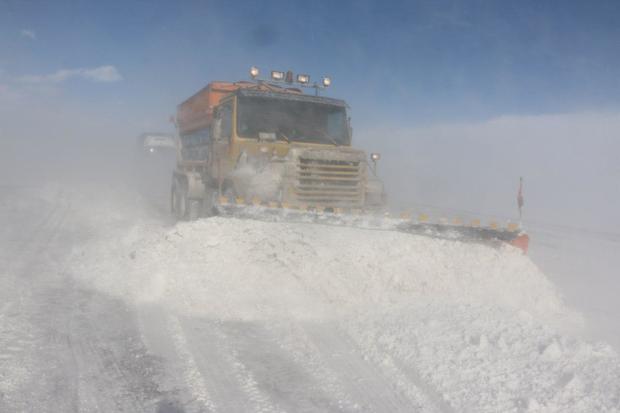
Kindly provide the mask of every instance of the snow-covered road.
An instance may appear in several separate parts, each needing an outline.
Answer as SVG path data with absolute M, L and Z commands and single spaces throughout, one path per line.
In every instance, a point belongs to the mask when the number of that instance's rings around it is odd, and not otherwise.
M 90 237 L 79 225 L 70 196 L 61 190 L 17 189 L 3 188 L 1 207 L 2 222 L 0 296 L 0 412 L 139 411 L 156 404 L 161 397 L 154 377 L 162 367 L 161 362 L 150 356 L 140 339 L 134 309 L 120 299 L 98 291 L 76 279 L 68 259 L 71 249 Z
M 217 218 L 175 225 L 160 211 L 132 192 L 116 188 L 80 189 L 52 185 L 27 188 L 3 187 L 0 202 L 0 264 L 0 411 L 158 412 L 411 411 L 435 412 L 620 411 L 620 360 L 611 346 L 579 339 L 584 320 L 564 304 L 555 287 L 529 259 L 510 247 L 500 249 L 389 232 Z

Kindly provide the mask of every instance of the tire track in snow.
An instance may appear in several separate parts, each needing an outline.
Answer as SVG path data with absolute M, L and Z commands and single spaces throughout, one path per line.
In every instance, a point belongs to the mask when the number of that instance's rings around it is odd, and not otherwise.
M 179 320 L 171 314 L 168 314 L 166 318 L 167 325 L 176 351 L 183 365 L 183 371 L 185 383 L 197 401 L 201 404 L 203 408 L 211 412 L 217 411 L 216 406 L 205 384 L 205 380 L 199 368 L 193 355 L 189 348 L 186 336 Z
M 329 362 L 333 369 L 340 373 L 340 377 L 347 390 L 360 405 L 362 412 L 408 412 L 413 411 L 434 412 L 438 409 L 429 402 L 423 392 L 411 383 L 406 392 L 394 385 L 394 381 L 385 374 L 381 366 L 370 363 L 355 343 L 333 323 L 328 327 L 318 324 L 307 324 L 305 329 L 310 339 Z
M 411 391 L 412 386 L 417 390 L 422 390 L 425 398 L 435 408 L 431 411 L 438 411 L 442 413 L 454 413 L 454 410 L 449 403 L 445 401 L 441 394 L 429 383 L 423 380 L 418 371 L 412 366 L 408 366 L 399 360 L 394 360 L 393 356 L 387 356 L 388 359 L 393 371 L 392 376 L 399 378 L 398 383 L 405 387 L 405 391 Z
M 3 308 L 3 315 L 0 326 L 0 394 L 4 395 L 0 401 L 0 407 L 7 402 L 7 411 L 18 411 L 31 408 L 33 397 L 24 398 L 24 387 L 35 381 L 40 381 L 42 377 L 34 378 L 42 372 L 42 365 L 36 344 L 37 339 L 42 332 L 36 321 L 42 313 L 34 295 L 48 280 L 39 280 L 38 284 L 32 285 L 33 278 L 40 278 L 39 272 L 49 271 L 49 261 L 45 259 L 50 245 L 59 234 L 59 230 L 64 224 L 69 213 L 69 204 L 59 199 L 25 237 L 17 242 L 17 250 L 11 254 L 11 263 L 5 268 L 4 281 L 9 283 L 5 287 L 5 293 L 11 294 L 4 299 L 8 301 Z M 75 406 L 75 388 L 67 392 L 74 395 L 69 399 L 56 397 L 56 406 Z M 45 395 L 53 397 L 54 393 Z M 8 225 L 17 225 L 13 222 Z
M 376 361 L 377 365 L 370 365 L 368 359 L 350 338 L 333 323 L 328 327 L 317 323 L 306 323 L 298 333 L 299 337 L 303 336 L 307 344 L 311 343 L 315 355 L 314 364 L 311 368 L 315 373 L 321 370 L 323 378 L 328 377 L 325 369 L 319 366 L 324 363 L 340 366 L 332 369 L 345 384 L 347 394 L 353 396 L 353 400 L 360 400 L 362 404 L 348 400 L 346 406 L 366 411 L 407 411 L 414 406 L 416 410 L 451 413 L 451 408 L 433 388 L 424 382 L 416 372 L 410 369 L 406 372 L 396 366 L 387 354 L 384 360 Z M 298 274 L 295 265 L 287 260 L 276 257 L 275 261 L 295 279 L 305 291 L 326 302 L 330 301 L 330 294 L 324 290 L 318 290 L 308 283 L 306 279 Z M 369 390 L 365 382 L 372 383 L 378 388 L 383 384 L 370 377 L 382 376 L 385 383 L 390 382 L 389 377 L 396 378 L 392 391 L 384 389 L 383 397 L 368 398 Z M 318 252 L 304 240 L 304 232 L 292 230 L 298 243 L 303 245 L 309 255 L 318 256 Z M 281 241 L 281 248 L 286 249 L 291 247 L 286 242 Z M 337 388 L 332 377 L 331 384 Z M 351 374 L 361 375 L 355 378 Z M 336 347 L 341 350 L 335 352 Z
M 12 254 L 11 271 L 7 276 L 13 287 L 5 292 L 11 293 L 10 300 L 3 308 L 3 314 L 11 310 L 10 324 L 0 316 L 0 352 L 12 349 L 13 353 L 0 358 L 0 399 L 0 411 L 41 411 L 92 412 L 101 411 L 134 412 L 151 411 L 159 393 L 152 381 L 153 362 L 141 352 L 140 345 L 134 342 L 131 322 L 127 323 L 126 309 L 110 298 L 79 287 L 67 271 L 67 253 L 77 241 L 76 221 L 68 220 L 73 210 L 71 200 L 59 191 L 49 211 L 45 211 L 37 200 L 25 205 L 10 225 L 30 227 L 20 216 L 30 217 L 43 216 L 24 237 L 18 230 L 12 232 L 14 241 L 8 243 L 20 249 Z M 15 374 L 24 371 L 28 374 L 14 381 Z M 8 377 L 10 388 L 4 379 L 5 373 Z
M 319 384 L 321 389 L 334 401 L 333 404 L 338 411 L 363 411 L 359 403 L 352 398 L 339 378 L 340 372 L 335 371 L 329 364 L 329 360 L 312 341 L 301 324 L 288 322 L 279 327 L 281 337 L 279 340 L 280 346 L 288 351 L 293 359 L 315 378 Z
M 192 319 L 183 319 L 180 324 L 187 335 L 187 348 L 195 361 L 197 369 L 201 372 L 204 380 L 213 390 L 211 394 L 217 401 L 217 405 L 224 411 L 249 411 L 267 413 L 278 413 L 283 411 L 271 399 L 261 386 L 262 382 L 255 377 L 256 372 L 245 363 L 242 356 L 246 355 L 248 348 L 242 343 L 246 340 L 230 336 L 229 328 L 225 327 L 226 322 L 214 320 Z M 247 344 L 253 345 L 257 343 L 252 342 Z
M 262 392 L 257 381 L 254 376 L 254 374 L 240 359 L 239 351 L 234 346 L 230 345 L 231 340 L 222 329 L 215 329 L 214 333 L 219 340 L 221 345 L 225 346 L 227 350 L 224 355 L 229 364 L 233 367 L 233 371 L 236 378 L 241 387 L 255 406 L 256 412 L 265 413 L 275 413 L 282 411 L 272 404 L 268 396 Z
M 367 358 L 371 359 L 380 366 L 392 379 L 396 386 L 400 388 L 403 392 L 420 401 L 423 411 L 447 413 L 454 413 L 454 409 L 447 403 L 439 392 L 429 383 L 424 381 L 413 365 L 407 365 L 401 359 L 397 357 L 388 349 L 382 346 L 375 345 L 372 352 L 368 353 Z
M 404 375 L 396 376 L 401 382 L 398 386 L 388 379 L 387 373 L 394 373 L 383 365 L 369 362 L 353 342 L 333 323 L 318 324 L 273 320 L 266 322 L 257 322 L 197 320 L 184 319 L 182 323 L 186 331 L 192 331 L 188 340 L 190 349 L 203 373 L 207 382 L 214 386 L 213 396 L 218 400 L 218 406 L 226 407 L 226 411 L 319 411 L 406 412 L 413 411 L 434 412 L 445 411 Z M 231 387 L 236 385 L 250 404 L 241 404 Z
M 321 375 L 322 379 L 330 382 L 329 386 L 324 382 L 323 390 L 332 394 L 339 393 L 334 397 L 340 401 L 340 409 L 368 411 L 410 411 L 412 408 L 429 412 L 448 411 L 440 398 L 426 392 L 429 388 L 421 381 L 416 381 L 395 368 L 388 368 L 387 361 L 376 363 L 368 360 L 348 335 L 339 329 L 336 323 L 327 321 L 323 323 L 302 323 L 296 332 L 297 338 L 289 334 L 288 341 L 280 341 L 278 345 L 288 344 L 291 355 L 295 354 L 294 342 L 304 350 L 306 356 L 297 359 L 313 375 Z M 270 242 L 258 244 L 272 253 L 270 257 L 283 273 L 287 274 L 297 282 L 306 294 L 315 298 L 318 303 L 328 304 L 331 300 L 329 291 L 312 284 L 299 273 L 295 263 L 290 260 L 291 254 L 282 256 L 281 250 L 287 251 L 292 248 L 290 241 L 280 240 L 278 246 Z M 311 256 L 320 256 L 315 248 L 304 240 L 305 233 L 292 229 L 290 231 L 296 243 L 303 246 L 305 253 Z M 389 383 L 392 373 L 398 379 L 389 386 L 384 383 Z M 347 288 L 346 283 L 338 287 Z M 313 355 L 309 359 L 308 352 Z M 335 347 L 341 350 L 334 351 Z
M 133 309 L 120 302 L 92 291 L 83 290 L 77 287 L 73 289 L 73 306 L 81 310 L 72 312 L 69 334 L 69 345 L 75 361 L 76 369 L 74 373 L 79 381 L 80 401 L 80 411 L 125 412 L 151 412 L 153 406 L 163 399 L 167 394 L 161 390 L 156 380 L 161 369 L 158 360 L 147 353 L 134 323 Z

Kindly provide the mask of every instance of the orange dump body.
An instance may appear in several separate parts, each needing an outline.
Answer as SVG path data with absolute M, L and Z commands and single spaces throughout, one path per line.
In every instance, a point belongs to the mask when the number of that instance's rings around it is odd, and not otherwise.
M 213 117 L 214 108 L 219 104 L 221 100 L 238 89 L 249 88 L 253 88 L 261 90 L 269 90 L 284 93 L 289 93 L 302 94 L 301 90 L 294 88 L 285 88 L 263 83 L 257 83 L 245 81 L 233 82 L 215 81 L 210 83 L 198 92 L 179 105 L 177 109 L 177 123 L 180 135 L 182 135 L 194 132 L 209 127 Z
M 179 105 L 177 111 L 177 122 L 180 134 L 185 134 L 209 127 L 212 119 L 214 106 L 215 108 L 223 97 L 238 89 L 237 84 L 230 82 L 211 82 L 208 85 Z

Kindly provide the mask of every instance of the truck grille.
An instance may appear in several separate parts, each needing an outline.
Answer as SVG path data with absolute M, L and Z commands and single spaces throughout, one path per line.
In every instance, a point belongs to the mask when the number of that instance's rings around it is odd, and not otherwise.
M 360 161 L 315 159 L 299 157 L 297 165 L 297 182 L 295 186 L 296 197 L 302 203 L 308 205 L 340 207 L 361 207 L 363 203 L 363 166 Z

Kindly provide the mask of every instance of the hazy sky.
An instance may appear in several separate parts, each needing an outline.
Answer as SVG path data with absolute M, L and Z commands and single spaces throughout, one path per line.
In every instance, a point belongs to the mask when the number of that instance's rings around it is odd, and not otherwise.
M 185 1 L 181 2 L 157 1 L 28 1 L 0 0 L 0 94 L 19 89 L 59 93 L 66 101 L 84 108 L 124 114 L 147 124 L 167 126 L 166 121 L 176 104 L 212 79 L 246 79 L 248 66 L 254 64 L 266 71 L 272 68 L 305 72 L 316 78 L 328 73 L 335 81 L 330 93 L 349 100 L 358 126 L 375 123 L 377 119 L 413 125 L 449 120 L 484 119 L 507 114 L 539 114 L 617 108 L 620 100 L 620 2 L 616 1 L 391 1 Z

